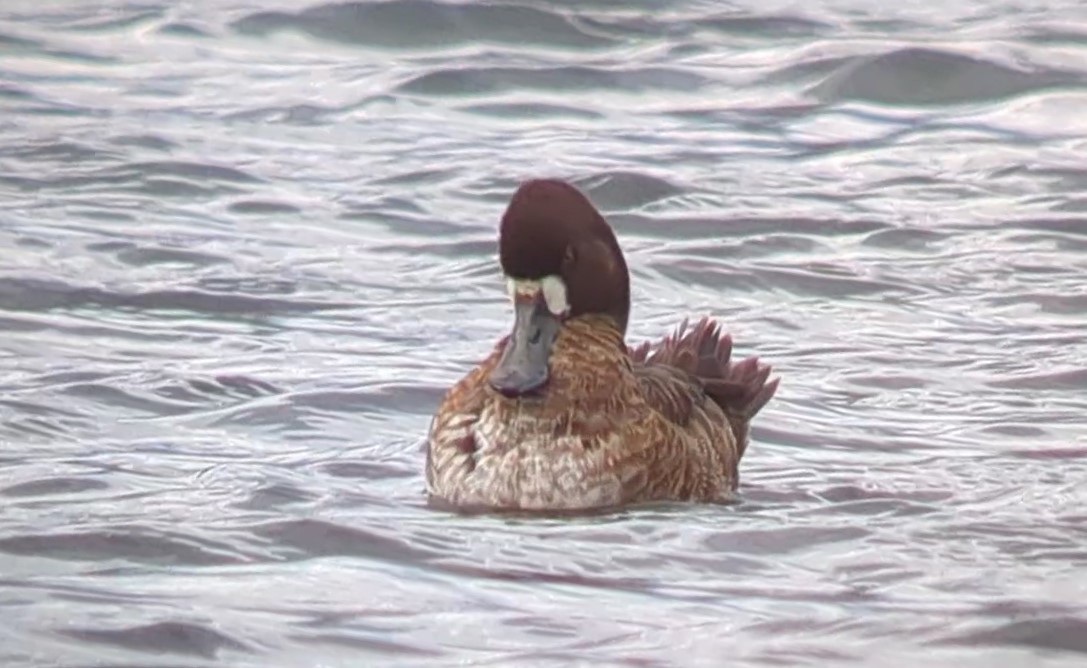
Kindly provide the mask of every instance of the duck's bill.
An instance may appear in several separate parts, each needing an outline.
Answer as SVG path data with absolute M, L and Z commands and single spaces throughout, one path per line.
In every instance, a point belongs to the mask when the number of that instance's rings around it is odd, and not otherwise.
M 489 377 L 490 385 L 500 393 L 512 397 L 524 395 L 538 390 L 547 383 L 549 375 L 548 366 L 551 349 L 561 325 L 560 320 L 551 313 L 542 299 L 515 302 L 515 322 L 501 358 Z

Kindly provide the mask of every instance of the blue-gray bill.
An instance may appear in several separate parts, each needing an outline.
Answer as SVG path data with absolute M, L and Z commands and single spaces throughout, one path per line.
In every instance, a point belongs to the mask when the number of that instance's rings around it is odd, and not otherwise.
M 549 375 L 548 366 L 551 348 L 561 326 L 561 321 L 549 311 L 543 298 L 530 301 L 516 301 L 514 326 L 499 362 L 489 376 L 490 385 L 505 396 L 514 397 L 531 393 L 546 385 Z

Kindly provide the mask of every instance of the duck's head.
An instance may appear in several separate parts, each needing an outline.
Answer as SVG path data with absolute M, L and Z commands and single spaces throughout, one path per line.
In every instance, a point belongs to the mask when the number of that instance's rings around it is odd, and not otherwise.
M 607 222 L 583 194 L 565 181 L 540 179 L 523 183 L 514 194 L 500 223 L 499 256 L 514 306 L 515 320 L 504 351 L 489 380 L 492 387 L 506 396 L 521 396 L 538 390 L 548 382 L 548 364 L 553 343 L 567 320 L 590 314 L 608 316 L 621 334 L 626 332 L 630 303 L 628 270 L 615 236 Z

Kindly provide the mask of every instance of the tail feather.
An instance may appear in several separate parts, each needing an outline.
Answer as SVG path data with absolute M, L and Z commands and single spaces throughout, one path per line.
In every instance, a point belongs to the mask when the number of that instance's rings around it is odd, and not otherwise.
M 746 446 L 749 423 L 774 395 L 780 382 L 777 378 L 768 381 L 771 367 L 752 357 L 736 362 L 731 360 L 733 344 L 730 335 L 722 333 L 720 326 L 712 318 L 704 317 L 691 328 L 685 319 L 673 334 L 666 337 L 654 347 L 644 343 L 631 349 L 631 358 L 636 362 L 668 365 L 679 369 L 699 380 L 707 396 L 725 412 L 742 452 Z

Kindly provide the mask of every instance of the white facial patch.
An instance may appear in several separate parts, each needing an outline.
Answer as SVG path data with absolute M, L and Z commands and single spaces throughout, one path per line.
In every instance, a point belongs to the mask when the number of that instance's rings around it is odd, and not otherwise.
M 534 299 L 541 294 L 550 312 L 556 316 L 564 316 L 569 310 L 566 287 L 561 277 L 554 275 L 548 275 L 539 280 L 507 278 L 507 287 L 511 299 L 515 301 L 519 298 L 524 299 Z

